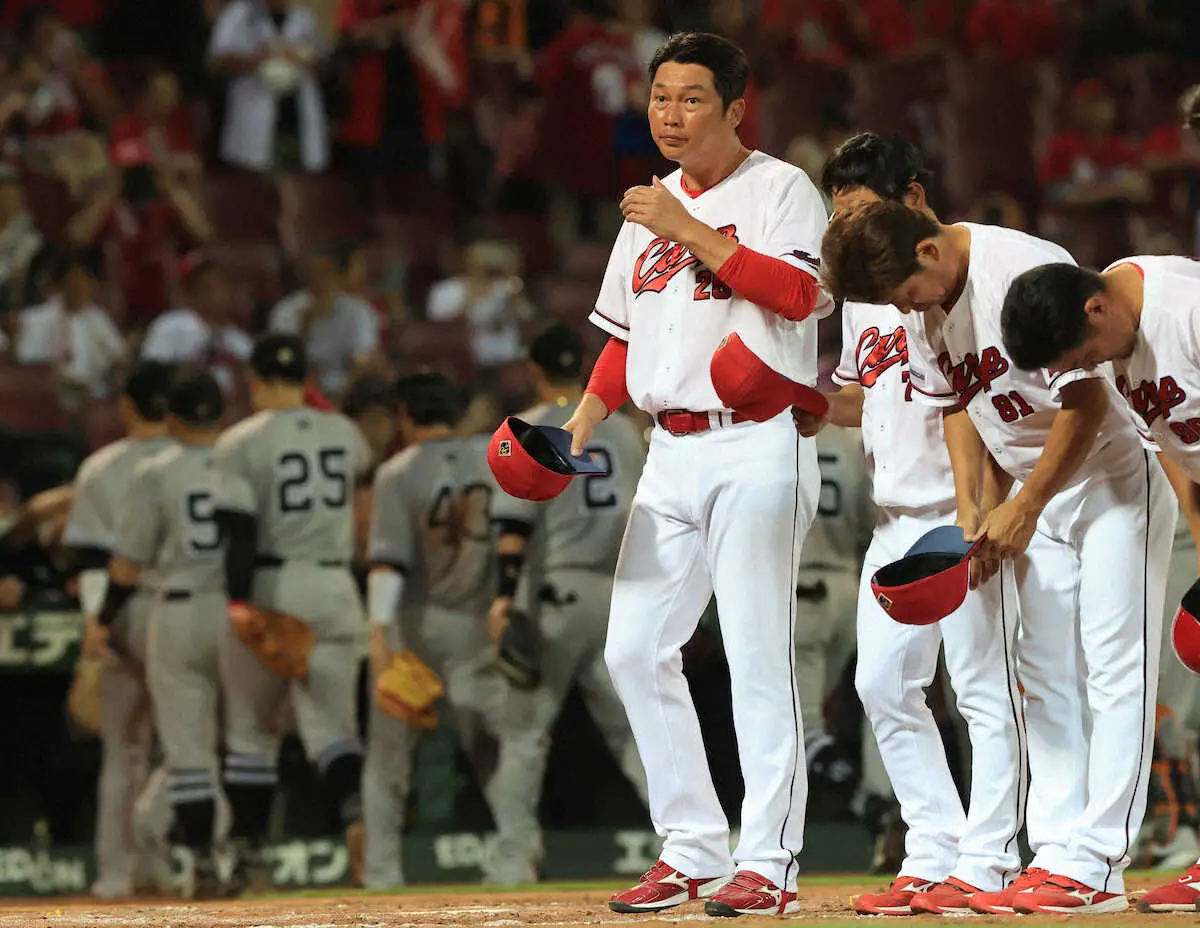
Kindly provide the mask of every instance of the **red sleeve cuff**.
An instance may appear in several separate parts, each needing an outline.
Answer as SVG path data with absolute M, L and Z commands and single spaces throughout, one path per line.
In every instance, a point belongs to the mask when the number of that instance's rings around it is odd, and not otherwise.
M 304 397 L 305 404 L 310 407 L 326 411 L 330 411 L 336 409 L 334 405 L 311 381 L 305 384 Z
M 626 386 L 626 368 L 628 348 L 627 343 L 611 336 L 596 362 L 585 392 L 594 394 L 601 399 L 610 415 L 622 406 L 629 398 Z
M 738 294 L 765 309 L 791 321 L 802 321 L 810 315 L 815 307 L 819 291 L 817 283 L 810 274 L 786 262 L 739 245 L 735 252 L 718 270 L 717 276 Z

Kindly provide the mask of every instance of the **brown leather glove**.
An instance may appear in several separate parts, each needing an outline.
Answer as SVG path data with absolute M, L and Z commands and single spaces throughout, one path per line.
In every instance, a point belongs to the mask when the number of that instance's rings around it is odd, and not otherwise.
M 308 674 L 308 656 L 314 644 L 315 636 L 310 626 L 292 615 L 253 604 L 233 602 L 229 607 L 229 619 L 238 638 L 249 649 L 271 670 L 288 679 L 306 679 Z

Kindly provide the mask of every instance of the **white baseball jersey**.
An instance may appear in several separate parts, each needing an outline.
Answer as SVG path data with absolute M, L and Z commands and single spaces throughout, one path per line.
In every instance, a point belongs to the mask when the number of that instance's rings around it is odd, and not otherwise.
M 941 410 L 914 400 L 914 390 L 910 378 L 908 344 L 903 314 L 895 307 L 848 302 L 842 308 L 843 351 L 832 380 L 840 384 L 859 384 L 863 389 L 862 440 L 872 478 L 874 504 L 883 509 L 917 513 L 952 509 L 955 499 L 953 475 L 943 433 Z
M 971 232 L 969 271 L 964 291 L 950 311 L 939 308 L 906 315 L 911 385 L 931 405 L 946 406 L 961 402 L 994 459 L 1017 480 L 1027 480 L 1036 465 L 1060 406 L 1060 390 L 1069 383 L 1096 378 L 1109 384 L 1114 397 L 1084 466 L 1080 467 L 1068 487 L 1086 476 L 1100 460 L 1123 455 L 1137 435 L 1117 400 L 1108 364 L 1093 371 L 1021 371 L 1005 356 L 1000 324 L 1003 302 L 1013 279 L 1028 269 L 1051 263 L 1076 263 L 1066 251 L 1054 244 L 1012 229 L 962 222 Z
M 1142 312 L 1132 355 L 1113 362 L 1117 388 L 1135 415 L 1139 431 L 1153 442 L 1185 471 L 1191 480 L 1200 482 L 1200 262 L 1177 256 L 1135 256 L 1117 262 L 1109 268 L 1128 263 L 1139 269 L 1144 281 Z
M 734 331 L 771 367 L 798 382 L 815 386 L 817 371 L 816 316 L 796 324 L 735 294 L 683 246 L 658 237 L 640 225 L 625 222 L 615 242 L 591 321 L 603 330 L 630 344 L 625 376 L 630 396 L 638 407 L 652 414 L 669 409 L 716 411 L 725 409 L 711 384 L 709 361 L 723 338 Z M 802 170 L 756 150 L 722 182 L 695 195 L 683 187 L 680 169 L 661 181 L 696 218 L 750 249 L 784 260 L 817 277 L 821 241 L 827 222 L 824 205 L 814 185 Z M 833 305 L 826 299 L 817 307 L 826 314 Z

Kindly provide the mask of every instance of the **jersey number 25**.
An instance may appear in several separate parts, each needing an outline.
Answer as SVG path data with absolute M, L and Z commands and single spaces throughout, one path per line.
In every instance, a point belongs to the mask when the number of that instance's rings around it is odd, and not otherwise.
M 315 499 L 330 508 L 342 508 L 347 504 L 349 483 L 345 464 L 346 448 L 330 447 L 305 452 L 295 451 L 283 453 L 278 459 L 277 469 L 282 478 L 278 485 L 278 502 L 281 513 L 305 512 L 312 509 Z

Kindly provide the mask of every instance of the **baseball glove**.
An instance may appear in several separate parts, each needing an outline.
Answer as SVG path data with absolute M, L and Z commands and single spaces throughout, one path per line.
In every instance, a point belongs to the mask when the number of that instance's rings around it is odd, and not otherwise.
M 76 663 L 74 677 L 67 697 L 67 710 L 72 721 L 83 731 L 94 736 L 100 736 L 102 731 L 102 699 L 101 680 L 103 659 L 80 657 Z
M 509 614 L 508 622 L 497 644 L 495 663 L 500 672 L 506 676 L 512 684 L 521 689 L 533 689 L 540 681 L 540 667 L 542 651 L 542 639 L 539 627 L 533 618 L 526 612 L 514 611 Z
M 440 677 L 412 651 L 404 650 L 394 655 L 391 666 L 378 675 L 375 687 L 375 698 L 381 708 L 389 714 L 418 730 L 431 731 L 438 726 L 438 717 L 433 704 L 443 695 L 444 687 Z
M 247 647 L 271 670 L 288 679 L 306 679 L 308 674 L 308 656 L 313 646 L 315 636 L 310 626 L 290 614 L 247 603 L 230 604 L 229 617 L 237 638 Z

